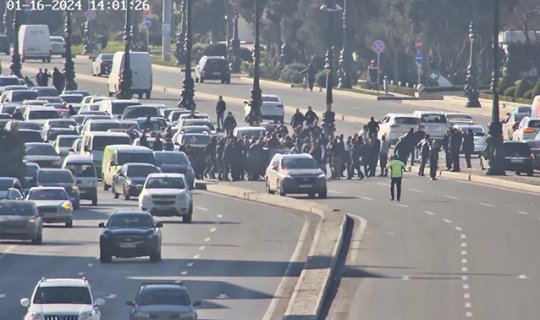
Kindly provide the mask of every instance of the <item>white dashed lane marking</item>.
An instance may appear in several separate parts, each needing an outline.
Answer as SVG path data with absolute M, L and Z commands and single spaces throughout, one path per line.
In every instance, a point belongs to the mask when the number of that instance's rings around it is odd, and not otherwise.
M 326 190 L 330 193 L 337 194 L 341 194 L 341 192 L 334 190 L 330 189 Z
M 204 240 L 204 242 L 208 242 L 212 239 L 210 237 L 206 237 Z
M 410 190 L 410 191 L 418 193 L 424 193 L 424 191 L 418 189 L 412 188 L 408 190 Z
M 194 265 L 194 263 L 192 262 L 190 263 L 189 264 L 188 262 L 187 267 L 193 267 Z
M 528 215 L 528 212 L 523 211 L 519 210 L 521 211 L 518 211 L 518 213 L 524 215 Z
M 453 196 L 447 195 L 443 196 L 448 199 L 454 200 L 458 200 L 460 198 Z
M 443 219 L 443 221 L 449 224 L 453 223 L 452 222 L 451 220 L 447 219 Z
M 182 270 L 181 275 L 186 275 L 189 273 L 187 271 L 183 271 Z
M 480 205 L 488 207 L 494 207 L 494 205 L 487 203 L 480 203 Z
M 197 254 L 193 256 L 193 259 L 198 259 L 201 257 L 199 256 L 201 255 Z
M 358 196 L 359 199 L 370 201 L 374 201 L 374 199 L 369 197 L 363 196 Z
M 210 232 L 213 233 L 218 229 L 215 227 L 214 227 L 210 229 Z
M 407 208 L 409 206 L 404 204 L 398 203 L 396 203 L 396 206 L 403 207 L 403 208 Z
M 197 206 L 199 207 L 194 207 L 197 209 L 203 211 L 209 211 L 209 209 L 206 209 L 208 208 Z
M 457 226 L 454 228 L 458 231 L 462 231 L 462 228 L 458 226 Z
M 1 293 L 3 294 L 0 294 L 0 299 L 6 298 L 6 294 L 5 293 Z
M 434 216 L 436 214 L 430 211 L 425 211 L 426 214 Z
M 524 280 L 525 279 L 529 279 L 529 277 L 525 275 L 520 275 L 519 274 L 518 279 Z
M 224 217 L 223 216 L 222 214 L 218 214 L 217 217 L 218 218 L 220 219 Z
M 201 246 L 200 245 L 199 250 L 203 251 L 201 250 L 205 250 L 206 246 Z

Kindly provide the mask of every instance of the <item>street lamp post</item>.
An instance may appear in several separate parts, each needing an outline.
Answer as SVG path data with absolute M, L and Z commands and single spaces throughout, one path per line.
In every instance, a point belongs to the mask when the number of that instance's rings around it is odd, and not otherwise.
M 125 21 L 124 38 L 125 42 L 124 55 L 124 62 L 119 87 L 116 94 L 118 98 L 123 99 L 130 99 L 132 96 L 131 88 L 132 84 L 132 73 L 130 65 L 131 37 L 132 39 L 131 20 L 131 11 L 128 5 L 125 12 Z
M 180 65 L 184 63 L 185 57 L 185 48 L 186 26 L 186 0 L 179 0 L 180 11 L 181 13 L 181 18 L 180 31 L 177 36 L 175 54 L 177 60 L 177 64 Z
M 229 40 L 230 34 L 230 24 L 229 17 L 226 13 L 224 17 L 225 22 L 226 36 L 225 42 L 226 48 L 227 57 L 230 49 L 230 44 Z
M 487 175 L 505 175 L 502 151 L 502 145 L 503 141 L 502 132 L 502 125 L 499 118 L 499 97 L 497 89 L 499 74 L 499 43 L 498 38 L 499 34 L 500 12 L 500 0 L 494 0 L 494 19 L 493 42 L 493 70 L 491 87 L 493 98 L 491 121 L 489 125 L 488 149 L 489 151 L 488 168 L 486 172 Z
M 477 7 L 476 0 L 473 0 L 473 15 L 472 20 L 470 24 L 469 30 L 470 52 L 470 63 L 467 69 L 467 76 L 466 81 L 465 92 L 468 99 L 466 105 L 466 107 L 476 108 L 481 107 L 479 100 L 479 95 L 477 73 L 476 45 L 476 35 L 477 13 Z
M 72 28 L 72 24 L 71 11 L 66 11 L 65 26 L 65 33 L 64 37 L 66 45 L 65 60 L 64 69 L 65 67 L 65 90 L 77 90 L 77 85 L 75 81 L 75 75 L 74 64 L 72 56 L 71 46 Z
M 339 62 L 340 66 L 340 76 L 338 80 L 338 88 L 352 88 L 350 75 L 349 72 L 351 56 L 349 50 L 348 42 L 347 21 L 347 5 L 348 1 L 344 0 L 344 5 L 342 15 L 342 37 L 343 35 L 342 44 L 342 49 L 340 53 L 340 58 Z
M 188 110 L 196 110 L 196 105 L 194 101 L 194 81 L 192 77 L 191 70 L 192 61 L 191 57 L 192 49 L 192 29 L 191 31 L 192 23 L 191 19 L 192 17 L 192 0 L 186 0 L 186 34 L 184 42 L 185 46 L 185 55 L 186 53 L 185 62 L 185 76 L 183 82 L 183 87 L 181 95 L 182 99 L 177 106 L 180 108 L 184 108 Z
M 259 126 L 261 119 L 260 108 L 262 104 L 262 91 L 260 87 L 260 0 L 255 0 L 255 36 L 253 56 L 254 68 L 254 73 L 253 86 L 251 92 L 251 100 L 249 101 L 250 111 L 245 120 L 252 126 Z M 236 27 L 235 34 L 237 31 Z
M 83 34 L 84 32 L 83 43 L 83 54 L 92 53 L 94 50 L 94 45 L 92 37 L 93 35 L 93 26 L 92 19 L 91 19 L 87 17 L 86 21 L 85 22 L 84 29 Z
M 13 31 L 14 37 L 13 35 L 14 42 L 11 60 L 12 62 L 10 66 L 11 74 L 16 76 L 19 78 L 23 78 L 21 71 L 22 67 L 21 62 L 21 57 L 19 53 L 19 43 L 18 34 L 20 27 L 20 14 L 19 10 L 15 10 L 13 14 Z
M 230 64 L 231 68 L 231 72 L 236 73 L 240 72 L 240 63 L 239 52 L 240 46 L 239 31 L 238 24 L 239 18 L 239 14 L 235 12 L 232 22 L 233 22 L 233 36 L 230 40 L 230 44 L 231 50 L 229 54 L 231 62 Z

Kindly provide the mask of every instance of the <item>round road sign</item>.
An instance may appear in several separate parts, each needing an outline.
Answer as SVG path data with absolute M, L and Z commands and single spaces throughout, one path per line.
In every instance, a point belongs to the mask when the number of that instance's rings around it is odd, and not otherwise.
M 430 79 L 433 79 L 431 80 L 435 81 L 439 80 L 440 76 L 440 73 L 436 70 L 432 70 L 429 75 Z
M 415 43 L 415 47 L 417 51 L 421 50 L 423 47 L 423 39 L 421 38 L 416 38 Z
M 385 45 L 383 41 L 381 40 L 378 40 L 374 41 L 371 47 L 373 51 L 379 54 L 383 52 L 385 48 Z
M 96 11 L 94 10 L 89 10 L 85 12 L 85 15 L 88 20 L 92 20 L 96 18 Z

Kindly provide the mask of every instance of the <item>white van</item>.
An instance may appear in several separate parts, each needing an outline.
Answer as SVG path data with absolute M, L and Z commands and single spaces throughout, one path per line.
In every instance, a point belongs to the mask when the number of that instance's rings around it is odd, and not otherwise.
M 150 99 L 151 95 L 153 78 L 152 71 L 152 65 L 151 58 L 148 52 L 130 52 L 130 66 L 132 73 L 132 79 L 131 92 L 138 94 L 139 99 L 145 95 L 146 99 Z M 114 53 L 111 71 L 108 80 L 108 87 L 109 97 L 111 97 L 118 92 L 120 85 L 120 81 L 124 63 L 124 57 L 125 53 L 123 51 Z
M 142 105 L 137 99 L 126 100 L 116 99 L 107 99 L 99 102 L 99 111 L 105 112 L 109 115 L 114 119 L 120 119 L 124 111 L 128 106 L 137 105 Z
M 51 63 L 51 55 L 50 34 L 48 25 L 21 25 L 18 35 L 19 45 L 19 53 L 21 57 L 21 61 L 24 62 L 29 59 L 41 59 L 43 63 L 47 62 Z
M 78 155 L 70 155 L 63 161 L 62 169 L 67 169 L 71 171 L 76 180 L 76 185 L 78 186 L 80 193 L 80 199 L 90 200 L 95 207 L 98 203 L 98 195 L 97 188 L 98 180 L 95 166 L 91 157 Z
M 116 132 L 89 132 L 84 135 L 82 139 L 81 150 L 80 154 L 83 155 L 89 156 L 93 159 L 96 170 L 98 177 L 102 176 L 101 168 L 103 156 L 103 152 L 107 145 L 122 145 L 120 144 L 131 145 L 131 139 L 128 134 L 124 133 Z

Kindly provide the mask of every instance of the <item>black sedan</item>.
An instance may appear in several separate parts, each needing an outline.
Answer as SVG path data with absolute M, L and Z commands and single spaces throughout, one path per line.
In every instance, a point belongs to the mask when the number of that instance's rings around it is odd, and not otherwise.
M 112 257 L 127 258 L 149 256 L 151 262 L 157 262 L 161 260 L 161 249 L 162 237 L 160 229 L 163 226 L 161 222 L 156 222 L 149 212 L 125 211 L 127 212 L 114 212 L 106 223 L 101 223 L 97 226 L 104 228 L 100 236 L 100 262 L 105 263 L 112 262 Z
M 143 163 L 129 163 L 122 166 L 121 170 L 113 176 L 112 192 L 116 200 L 120 195 L 121 192 L 127 201 L 132 197 L 138 197 L 149 174 L 154 173 L 159 173 L 160 169 L 154 165 Z
M 505 170 L 511 171 L 515 171 L 519 176 L 521 173 L 525 173 L 529 176 L 533 176 L 534 170 L 534 155 L 531 150 L 530 146 L 526 142 L 518 141 L 505 141 L 502 146 L 502 151 L 504 159 L 504 166 Z

